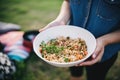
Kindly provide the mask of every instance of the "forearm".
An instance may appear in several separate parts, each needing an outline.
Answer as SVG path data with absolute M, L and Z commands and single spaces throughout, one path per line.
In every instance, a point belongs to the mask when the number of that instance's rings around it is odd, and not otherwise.
M 120 34 L 120 30 L 117 30 L 117 31 L 110 33 L 100 37 L 98 38 L 101 39 L 103 41 L 104 45 L 107 45 L 115 43 L 119 43 L 120 41 L 120 36 L 119 38 Z
M 70 17 L 70 13 L 69 0 L 64 0 L 62 5 L 61 8 L 60 12 L 57 18 L 55 19 L 58 21 L 62 22 L 63 24 L 67 24 L 67 22 L 68 22 Z

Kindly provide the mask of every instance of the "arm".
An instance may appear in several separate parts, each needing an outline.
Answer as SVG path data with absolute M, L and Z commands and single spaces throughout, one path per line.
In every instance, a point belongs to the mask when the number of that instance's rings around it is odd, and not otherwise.
M 64 0 L 59 14 L 57 18 L 56 17 L 56 21 L 59 21 L 63 23 L 64 24 L 65 24 L 69 21 L 70 15 L 70 9 L 69 4 L 69 0 Z
M 61 8 L 60 12 L 57 18 L 51 22 L 46 26 L 38 31 L 40 31 L 40 32 L 51 27 L 57 26 L 60 25 L 64 25 L 68 23 L 66 22 L 68 22 L 70 17 L 70 13 L 69 0 L 64 0 L 62 5 Z
M 120 34 L 120 30 L 117 30 L 117 31 L 107 34 L 101 37 L 101 39 L 102 37 L 104 41 L 103 41 L 105 45 L 108 45 L 114 43 L 120 42 L 120 36 L 119 38 Z
M 80 66 L 85 66 L 92 65 L 100 61 L 101 60 L 104 53 L 104 50 L 105 46 L 110 45 L 108 44 L 120 43 L 120 39 L 119 34 L 120 36 L 120 30 L 117 30 L 117 31 L 104 35 L 98 38 L 97 39 L 97 45 L 95 50 L 93 54 L 91 59 L 80 64 Z

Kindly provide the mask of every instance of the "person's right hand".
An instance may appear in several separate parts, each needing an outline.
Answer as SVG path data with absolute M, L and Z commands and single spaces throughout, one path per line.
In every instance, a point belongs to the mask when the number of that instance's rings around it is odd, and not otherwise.
M 65 25 L 65 23 L 55 20 L 51 22 L 49 24 L 43 28 L 38 31 L 41 32 L 51 27 L 53 27 L 61 25 Z

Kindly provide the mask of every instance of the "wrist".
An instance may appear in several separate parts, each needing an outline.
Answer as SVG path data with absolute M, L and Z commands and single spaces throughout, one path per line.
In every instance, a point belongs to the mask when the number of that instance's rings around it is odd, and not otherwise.
M 119 43 L 120 41 L 120 37 L 118 37 L 120 34 L 120 30 L 116 30 L 118 31 L 115 31 L 111 33 L 104 35 L 98 38 L 103 42 L 104 45 L 114 44 L 115 43 Z
M 101 44 L 105 46 L 109 44 L 105 37 L 103 35 L 101 38 L 100 36 L 97 40 L 101 41 Z

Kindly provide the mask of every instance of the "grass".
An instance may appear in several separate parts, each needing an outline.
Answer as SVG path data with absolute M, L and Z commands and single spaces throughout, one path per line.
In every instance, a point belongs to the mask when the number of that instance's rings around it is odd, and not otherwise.
M 62 2 L 62 0 L 0 0 L 0 21 L 14 23 L 20 25 L 21 25 L 22 30 L 26 31 L 35 29 L 36 30 L 37 30 L 43 27 L 49 23 L 51 21 L 55 19 L 59 12 L 60 6 Z M 24 62 L 17 63 L 17 71 L 15 75 L 13 80 L 69 80 L 69 76 L 70 76 L 68 68 L 60 68 L 54 67 L 44 62 L 35 55 L 33 51 L 31 54 L 30 52 L 30 57 Z M 107 79 L 105 80 L 120 80 L 120 67 L 119 69 L 120 63 L 120 54 L 116 62 L 112 68 L 110 70 L 107 76 Z
M 0 11 L 0 20 L 2 21 L 15 23 L 21 25 L 22 29 L 25 30 L 40 29 L 40 28 L 45 26 L 45 25 L 56 17 L 58 13 L 59 9 L 60 6 L 62 1 L 60 0 L 50 0 L 52 1 L 46 0 L 28 0 L 30 1 L 26 0 L 1 0 L 0 3 L 1 7 L 0 5 L 1 8 L 0 9 L 1 13 Z
M 32 53 L 30 57 L 24 62 L 18 63 L 18 71 L 15 75 L 15 78 L 13 79 L 18 80 L 69 80 L 69 73 L 68 68 L 58 68 L 50 65 L 44 62 L 40 59 L 33 53 Z

